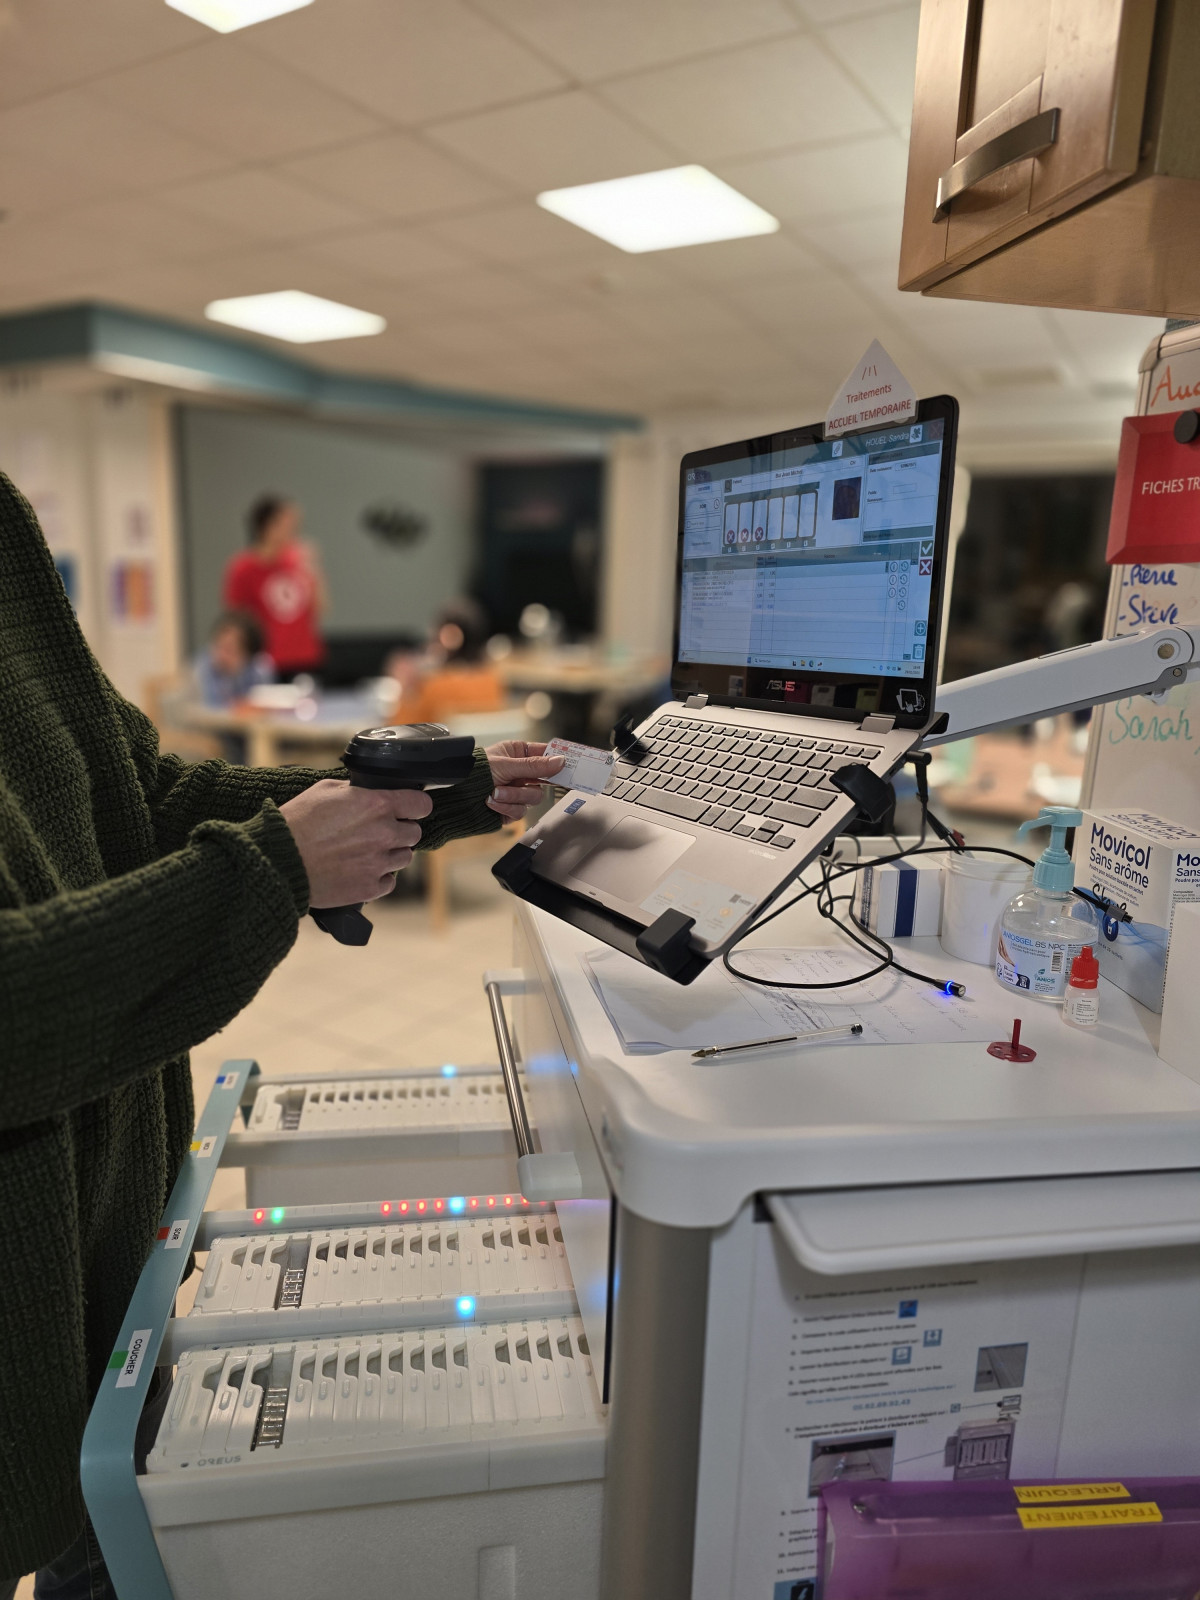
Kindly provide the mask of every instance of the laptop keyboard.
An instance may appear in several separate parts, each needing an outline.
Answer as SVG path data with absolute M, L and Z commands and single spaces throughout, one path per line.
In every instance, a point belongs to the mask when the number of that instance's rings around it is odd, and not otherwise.
M 882 752 L 879 746 L 850 741 L 763 731 L 669 716 L 655 723 L 640 739 L 646 752 L 636 764 L 617 759 L 607 791 L 610 796 L 783 850 L 796 842 L 785 826 L 802 829 L 815 825 L 840 793 L 833 785 L 829 773 L 852 762 L 868 763 Z

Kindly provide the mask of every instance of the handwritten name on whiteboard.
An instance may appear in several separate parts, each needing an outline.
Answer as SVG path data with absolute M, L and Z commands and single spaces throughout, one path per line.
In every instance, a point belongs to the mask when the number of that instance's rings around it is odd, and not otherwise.
M 1148 626 L 1166 626 L 1200 617 L 1200 569 L 1192 565 L 1131 564 L 1122 569 L 1115 630 L 1117 636 Z
M 1145 701 L 1129 698 L 1112 703 L 1114 723 L 1106 729 L 1107 744 L 1114 746 L 1128 742 L 1159 744 L 1192 744 L 1192 731 L 1190 721 L 1184 709 L 1169 707 L 1147 714 Z

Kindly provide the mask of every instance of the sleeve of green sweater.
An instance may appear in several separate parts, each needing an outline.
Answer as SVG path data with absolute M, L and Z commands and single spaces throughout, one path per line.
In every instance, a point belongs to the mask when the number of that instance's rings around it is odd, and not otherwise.
M 217 759 L 189 765 L 174 755 L 159 753 L 156 729 L 137 708 L 123 701 L 120 708 L 129 732 L 131 749 L 154 817 L 157 836 L 164 852 L 179 848 L 197 823 L 214 818 L 239 823 L 255 815 L 267 799 L 281 805 L 321 779 L 346 777 L 344 768 L 316 769 L 297 767 L 258 769 L 233 766 Z M 497 831 L 504 820 L 485 803 L 495 786 L 484 750 L 477 749 L 474 771 L 464 784 L 433 793 L 433 812 L 422 823 L 421 850 L 436 849 L 451 839 Z
M 0 1129 L 19 1127 L 101 1097 L 206 1038 L 238 1014 L 290 947 L 307 900 L 307 877 L 287 824 L 275 806 L 268 801 L 249 822 L 207 821 L 196 827 L 183 847 L 143 867 L 86 888 L 62 892 L 32 906 L 0 911 L 0 1039 L 4 1040 Z

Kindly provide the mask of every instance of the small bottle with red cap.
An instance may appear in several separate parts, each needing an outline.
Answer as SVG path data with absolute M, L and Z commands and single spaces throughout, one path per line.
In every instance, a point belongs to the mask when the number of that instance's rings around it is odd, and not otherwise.
M 1062 1011 L 1064 1021 L 1076 1028 L 1093 1028 L 1098 1020 L 1098 996 L 1099 966 L 1092 946 L 1084 946 L 1072 963 Z

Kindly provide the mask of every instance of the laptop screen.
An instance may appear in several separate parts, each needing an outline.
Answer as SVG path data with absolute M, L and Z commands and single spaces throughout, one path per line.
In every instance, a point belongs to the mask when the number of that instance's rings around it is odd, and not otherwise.
M 676 676 L 695 680 L 714 698 L 792 701 L 806 706 L 917 713 L 930 703 L 939 632 L 941 582 L 953 452 L 954 402 L 924 402 L 916 421 L 824 442 L 819 426 L 685 457 L 682 473 Z

